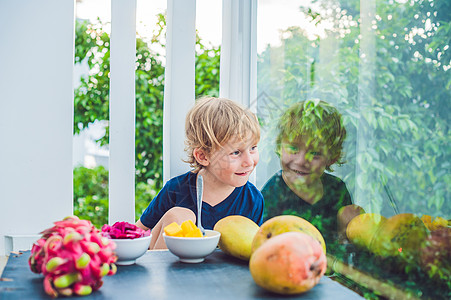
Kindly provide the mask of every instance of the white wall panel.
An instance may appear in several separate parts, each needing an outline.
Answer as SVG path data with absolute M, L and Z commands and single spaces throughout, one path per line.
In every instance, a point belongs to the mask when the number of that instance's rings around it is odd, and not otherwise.
M 5 254 L 5 235 L 24 236 L 36 234 L 53 224 L 51 223 L 72 213 L 72 149 L 73 119 L 73 72 L 74 50 L 74 0 L 24 0 L 20 1 L 4 0 L 0 2 L 0 236 L 0 255 Z

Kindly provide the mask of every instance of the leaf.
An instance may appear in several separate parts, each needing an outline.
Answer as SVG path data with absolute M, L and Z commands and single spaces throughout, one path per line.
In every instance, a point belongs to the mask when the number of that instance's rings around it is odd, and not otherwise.
M 434 184 L 436 182 L 437 178 L 434 173 L 433 170 L 429 170 L 428 174 L 432 184 Z
M 408 120 L 404 119 L 398 119 L 398 124 L 401 131 L 401 132 L 405 133 L 409 128 L 410 127 L 409 124 Z
M 385 131 L 389 128 L 390 124 L 390 120 L 388 118 L 381 116 L 380 115 L 377 119 L 379 125 L 382 130 Z
M 412 121 L 412 120 L 408 119 L 406 120 L 411 131 L 415 131 L 415 133 L 418 129 L 417 125 Z
M 422 167 L 422 163 L 420 159 L 416 156 L 413 156 L 412 159 L 415 164 L 418 168 L 421 168 Z
M 368 112 L 364 112 L 363 114 L 364 118 L 365 118 L 372 128 L 377 128 L 377 121 L 374 113 L 370 111 Z

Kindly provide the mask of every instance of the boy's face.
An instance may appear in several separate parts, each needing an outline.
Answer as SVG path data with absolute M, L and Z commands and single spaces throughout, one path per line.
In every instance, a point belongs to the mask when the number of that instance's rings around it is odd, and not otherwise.
M 317 182 L 326 169 L 328 161 L 326 147 L 319 145 L 314 146 L 312 145 L 307 146 L 304 142 L 300 141 L 297 142 L 287 143 L 282 143 L 281 151 L 280 155 L 283 175 L 291 186 L 306 185 Z
M 243 141 L 241 140 L 233 140 L 229 142 L 221 149 L 214 151 L 209 158 L 209 164 L 206 168 L 206 171 L 210 173 L 219 183 L 230 186 L 237 187 L 243 186 L 247 182 L 252 171 L 253 171 L 259 160 L 259 155 L 257 145 L 249 142 L 253 140 L 250 138 Z

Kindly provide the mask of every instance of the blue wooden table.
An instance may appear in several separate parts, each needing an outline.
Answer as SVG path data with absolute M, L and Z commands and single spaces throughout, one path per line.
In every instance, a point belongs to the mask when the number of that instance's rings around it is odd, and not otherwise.
M 268 292 L 255 284 L 251 276 L 247 263 L 228 256 L 219 250 L 207 257 L 203 263 L 197 264 L 188 264 L 179 262 L 178 258 L 166 250 L 150 251 L 137 260 L 136 264 L 128 266 L 119 266 L 116 275 L 104 277 L 104 284 L 99 290 L 86 297 L 69 297 L 61 299 L 185 299 L 319 299 L 347 300 L 363 299 L 361 296 L 327 277 L 323 276 L 319 283 L 311 290 L 303 294 L 295 296 L 282 296 Z M 44 276 L 30 272 L 27 260 L 31 252 L 27 251 L 22 254 L 11 254 L 1 277 L 0 286 L 0 299 L 51 299 L 44 293 L 42 282 Z

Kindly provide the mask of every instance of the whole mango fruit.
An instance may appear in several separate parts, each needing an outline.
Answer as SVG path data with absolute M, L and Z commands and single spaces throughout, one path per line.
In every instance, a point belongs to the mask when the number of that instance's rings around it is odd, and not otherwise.
M 347 205 L 340 208 L 337 213 L 337 222 L 339 238 L 343 240 L 346 236 L 346 230 L 349 223 L 353 218 L 357 216 L 365 213 L 365 210 L 361 207 L 355 204 L 350 204 L 352 205 Z
M 326 246 L 324 238 L 316 227 L 306 220 L 300 217 L 292 215 L 281 215 L 272 218 L 264 222 L 260 227 L 256 234 L 252 243 L 252 253 L 258 249 L 261 245 L 271 238 L 283 233 L 292 231 L 305 233 L 311 236 L 320 243 L 323 249 L 324 253 L 326 253 Z
M 307 234 L 299 232 L 284 232 L 270 239 L 260 246 L 252 255 L 250 259 L 249 266 L 251 274 L 256 284 L 267 290 L 280 294 L 297 294 L 305 292 L 314 287 L 325 273 L 327 265 L 327 260 L 321 245 L 314 238 Z
M 353 218 L 349 223 L 346 229 L 346 235 L 348 240 L 354 244 L 365 249 L 369 249 L 370 245 L 372 239 L 379 227 L 387 218 L 379 214 L 375 213 L 364 213 Z
M 220 219 L 215 225 L 213 229 L 221 233 L 221 236 L 218 245 L 223 252 L 227 254 L 242 260 L 248 261 L 251 255 L 252 240 L 259 229 L 259 226 L 252 220 L 246 217 L 239 215 L 231 215 Z

